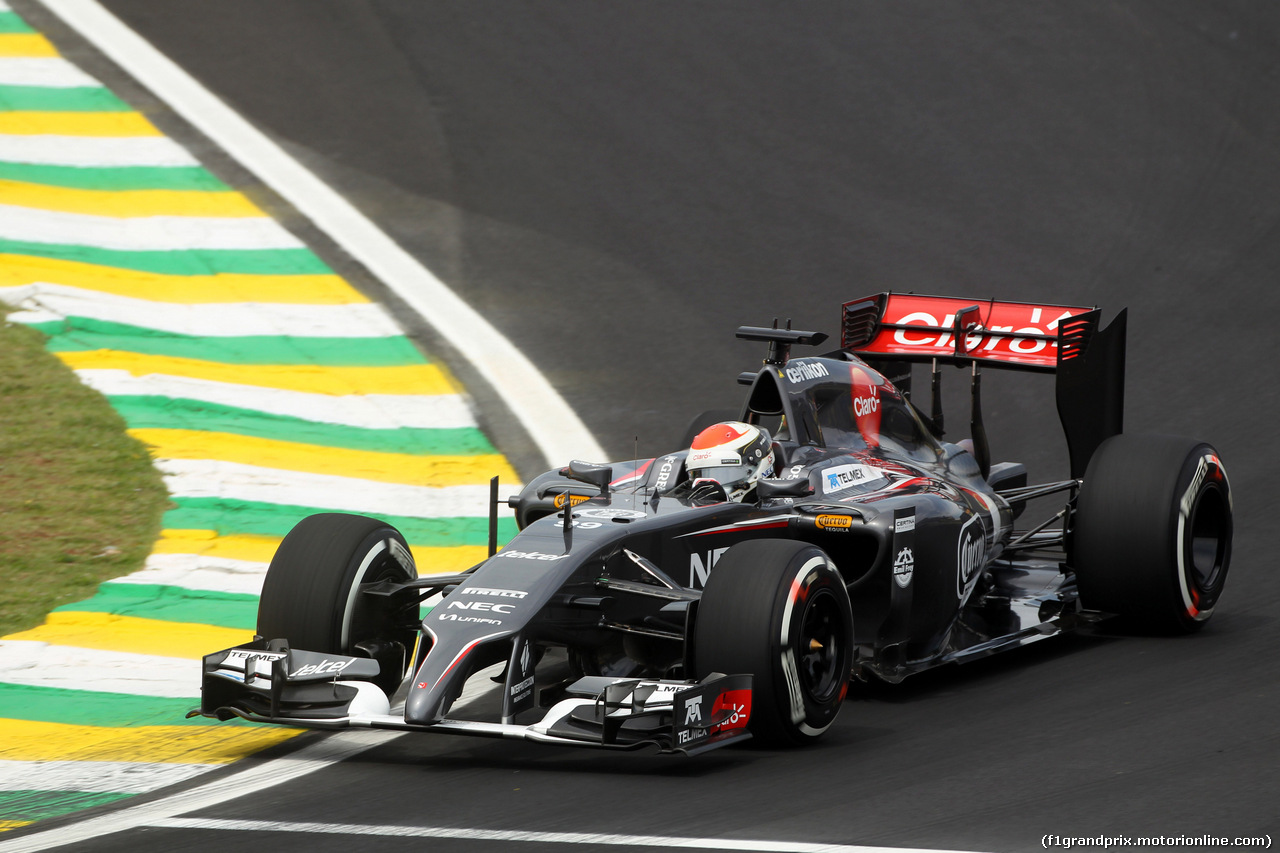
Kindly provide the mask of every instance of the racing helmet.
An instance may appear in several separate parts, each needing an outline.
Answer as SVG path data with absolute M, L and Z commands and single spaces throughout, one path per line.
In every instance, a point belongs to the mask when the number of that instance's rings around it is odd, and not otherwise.
M 755 484 L 759 477 L 772 472 L 774 463 L 771 437 L 765 429 L 742 422 L 733 421 L 718 423 L 703 430 L 694 438 L 686 460 L 687 471 L 696 489 L 699 481 L 711 480 L 722 486 L 728 499 L 738 499 Z

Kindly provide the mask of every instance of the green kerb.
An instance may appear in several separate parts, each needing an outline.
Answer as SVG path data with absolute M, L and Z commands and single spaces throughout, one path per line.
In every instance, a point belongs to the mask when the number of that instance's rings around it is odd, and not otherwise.
M 212 431 L 316 446 L 316 454 L 321 455 L 329 448 L 418 455 L 485 455 L 497 453 L 482 431 L 472 427 L 439 429 L 406 428 L 390 429 L 371 429 L 315 422 L 195 400 L 152 396 L 115 396 L 108 399 L 132 429 L 178 429 Z
M 167 529 L 187 529 L 212 530 L 223 536 L 240 534 L 282 538 L 298 522 L 310 515 L 331 510 L 299 506 L 289 506 L 221 498 L 171 498 L 176 507 L 166 512 L 162 525 Z M 422 518 L 370 513 L 399 529 L 411 545 L 427 547 L 482 546 L 488 542 L 488 518 L 481 517 Z M 499 518 L 499 542 L 509 541 L 516 533 L 514 518 Z
M 71 245 L 0 240 L 0 254 L 16 254 L 70 261 L 168 275 L 208 275 L 222 273 L 232 273 L 256 275 L 330 275 L 333 271 L 308 249 L 221 250 L 199 249 L 167 251 L 123 251 Z

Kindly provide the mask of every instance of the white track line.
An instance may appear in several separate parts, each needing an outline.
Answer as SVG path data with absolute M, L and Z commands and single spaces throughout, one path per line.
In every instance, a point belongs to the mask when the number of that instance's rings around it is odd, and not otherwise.
M 693 837 L 649 836 L 606 833 L 550 832 L 519 830 L 493 830 L 447 827 L 345 824 L 189 818 L 166 818 L 147 824 L 152 827 L 255 832 L 281 832 L 348 835 L 371 837 L 441 838 L 497 842 L 523 842 L 628 847 L 655 847 L 685 849 L 739 851 L 772 851 L 776 853 L 955 853 L 959 852 L 828 843 Z
M 94 0 L 41 0 L 51 10 L 298 209 L 395 292 L 478 370 L 527 430 L 549 464 L 563 464 L 574 458 L 602 460 L 605 454 L 589 431 L 552 385 L 513 344 L 349 202 L 315 176 L 183 70 Z

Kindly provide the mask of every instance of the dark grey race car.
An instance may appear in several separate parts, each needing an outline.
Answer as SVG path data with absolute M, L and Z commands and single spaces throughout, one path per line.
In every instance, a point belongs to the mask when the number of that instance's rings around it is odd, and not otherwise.
M 509 501 L 521 532 L 467 573 L 420 576 L 402 536 L 381 520 L 327 513 L 304 519 L 282 542 L 263 584 L 256 641 L 204 657 L 201 714 L 320 728 L 357 726 L 509 737 L 559 744 L 696 753 L 755 735 L 776 743 L 811 742 L 833 724 L 851 678 L 899 681 L 911 673 L 1016 647 L 1109 617 L 1157 633 L 1193 632 L 1211 616 L 1228 573 L 1232 527 L 1230 486 L 1217 451 L 1202 441 L 1122 434 L 1124 314 L 1101 330 L 1099 310 L 884 293 L 843 305 L 841 348 L 817 357 L 790 358 L 791 346 L 822 344 L 824 334 L 744 326 L 738 336 L 769 344 L 763 368 L 739 378 L 751 388 L 738 420 L 771 436 L 771 468 L 740 497 L 687 474 L 707 417 L 689 430 L 695 449 L 609 465 L 578 463 L 541 475 Z M 991 463 L 981 417 L 980 386 L 983 365 L 1052 373 L 1072 467 L 1068 480 L 1031 486 L 1020 463 Z M 943 443 L 940 364 L 972 365 L 972 438 L 961 444 Z M 499 700 L 458 703 L 469 677 L 498 669 Z M 933 364 L 930 413 L 911 402 L 911 364 Z M 1027 501 L 1057 494 L 1060 511 L 1030 528 L 1016 526 Z

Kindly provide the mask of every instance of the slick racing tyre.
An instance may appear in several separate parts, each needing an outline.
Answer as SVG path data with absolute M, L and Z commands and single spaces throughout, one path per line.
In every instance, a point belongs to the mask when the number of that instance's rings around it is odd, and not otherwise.
M 1233 524 L 1232 501 L 1228 478 L 1216 450 L 1206 443 L 1176 437 L 1116 435 L 1100 445 L 1090 462 L 1078 498 L 1073 525 L 1073 561 L 1083 607 L 1115 614 L 1125 628 L 1156 633 L 1189 633 L 1202 627 L 1211 617 L 1225 583 L 1229 567 Z
M 767 743 L 782 745 L 803 744 L 819 738 L 832 724 L 846 693 L 853 657 L 852 607 L 842 578 L 821 548 L 784 539 L 743 542 L 727 550 L 711 572 L 698 606 L 694 632 L 694 658 L 697 675 L 750 673 L 754 676 L 749 727 L 753 735 Z
M 340 513 L 314 514 L 298 523 L 283 540 L 268 569 L 259 604 L 257 633 L 266 640 L 285 639 L 293 649 L 378 659 L 382 672 L 376 683 L 390 695 L 401 681 L 416 634 L 416 608 L 408 615 L 398 614 L 390 599 L 360 595 L 361 587 L 381 581 L 406 581 L 417 577 L 416 567 L 405 540 L 396 529 L 377 519 Z

